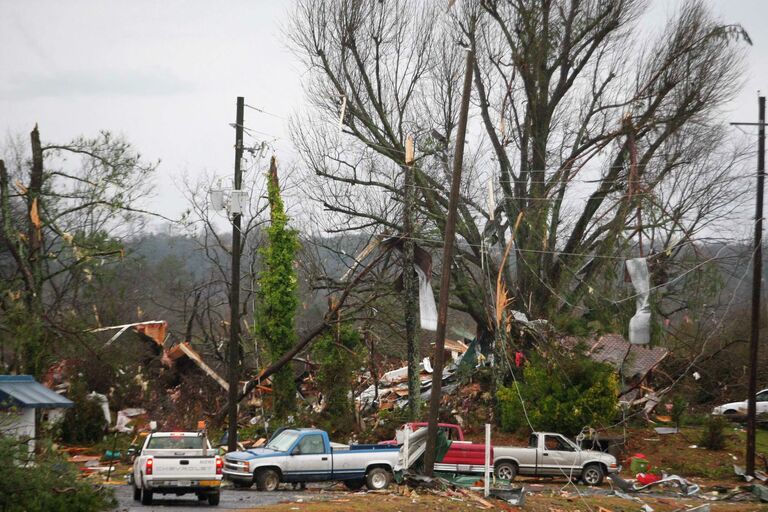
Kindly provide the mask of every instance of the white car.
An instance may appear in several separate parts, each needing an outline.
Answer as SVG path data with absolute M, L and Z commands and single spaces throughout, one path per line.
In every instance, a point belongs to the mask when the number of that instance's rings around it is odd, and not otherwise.
M 747 414 L 748 403 L 746 399 L 744 401 L 727 403 L 716 407 L 713 409 L 712 414 L 717 415 L 724 415 L 743 416 Z M 768 414 L 768 389 L 765 389 L 757 393 L 756 398 L 756 411 L 758 415 L 763 414 Z

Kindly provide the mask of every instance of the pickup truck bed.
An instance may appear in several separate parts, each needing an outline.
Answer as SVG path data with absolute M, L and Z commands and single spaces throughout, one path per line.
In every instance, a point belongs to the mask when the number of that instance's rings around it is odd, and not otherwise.
M 255 483 L 260 491 L 274 491 L 281 482 L 301 483 L 315 481 L 343 481 L 351 488 L 359 488 L 366 484 L 370 489 L 382 489 L 388 486 L 392 476 L 392 469 L 396 464 L 399 454 L 399 448 L 379 445 L 355 445 L 340 447 L 332 447 L 326 432 L 315 429 L 286 429 L 272 439 L 266 447 L 229 453 L 225 458 L 223 475 L 237 487 L 249 487 Z

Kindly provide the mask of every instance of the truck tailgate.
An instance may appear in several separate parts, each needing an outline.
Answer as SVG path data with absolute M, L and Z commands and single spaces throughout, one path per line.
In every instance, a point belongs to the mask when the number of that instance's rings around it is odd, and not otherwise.
M 189 479 L 201 479 L 210 478 L 212 479 L 216 477 L 215 456 L 201 457 L 172 457 L 154 456 L 154 466 L 153 475 L 155 479 L 166 477 L 170 478 Z

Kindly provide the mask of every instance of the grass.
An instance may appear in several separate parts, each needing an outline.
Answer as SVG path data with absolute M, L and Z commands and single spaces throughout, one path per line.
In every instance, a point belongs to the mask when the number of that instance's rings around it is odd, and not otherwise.
M 726 447 L 722 450 L 713 451 L 694 446 L 699 444 L 703 427 L 684 427 L 679 434 L 657 435 L 652 428 L 632 429 L 628 445 L 629 455 L 642 452 L 650 460 L 652 465 L 670 474 L 676 474 L 685 478 L 703 478 L 709 480 L 736 482 L 736 478 L 733 471 L 733 464 L 744 466 L 746 434 L 739 426 L 726 429 Z M 768 431 L 759 430 L 756 435 L 757 453 L 768 454 Z M 758 466 L 762 462 L 758 459 Z

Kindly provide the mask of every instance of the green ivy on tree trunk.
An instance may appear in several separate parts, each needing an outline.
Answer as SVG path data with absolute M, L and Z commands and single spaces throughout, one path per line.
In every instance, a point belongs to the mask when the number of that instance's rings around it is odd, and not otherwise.
M 255 326 L 257 335 L 264 341 L 270 359 L 273 363 L 296 343 L 296 337 L 294 321 L 296 309 L 298 304 L 297 289 L 298 280 L 294 262 L 299 246 L 297 232 L 288 227 L 288 219 L 281 196 L 277 175 L 276 161 L 273 156 L 268 175 L 268 197 L 270 208 L 271 224 L 267 231 L 267 245 L 260 251 L 262 258 L 262 268 L 259 278 L 259 304 L 257 309 Z M 295 397 L 296 393 L 291 365 L 286 365 L 272 376 L 274 411 L 277 418 L 285 419 L 295 411 L 296 407 Z

